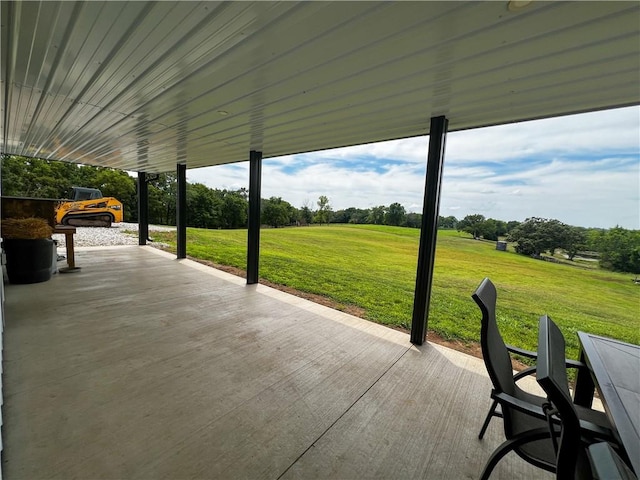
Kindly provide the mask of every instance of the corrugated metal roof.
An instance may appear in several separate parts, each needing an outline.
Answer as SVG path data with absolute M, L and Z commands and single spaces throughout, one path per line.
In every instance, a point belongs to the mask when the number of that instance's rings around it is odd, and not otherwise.
M 519 11 L 509 11 L 505 2 L 19 2 L 1 2 L 2 125 L 0 147 L 2 152 L 151 172 L 172 171 L 179 162 L 191 168 L 246 160 L 251 149 L 263 151 L 265 157 L 426 134 L 431 116 L 447 115 L 450 131 L 640 103 L 640 2 L 534 2 Z

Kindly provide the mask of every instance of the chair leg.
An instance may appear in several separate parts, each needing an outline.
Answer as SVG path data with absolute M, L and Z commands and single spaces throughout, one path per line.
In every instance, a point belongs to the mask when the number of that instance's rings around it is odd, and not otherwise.
M 488 480 L 493 470 L 497 464 L 508 452 L 512 450 L 513 446 L 509 442 L 505 442 L 495 451 L 493 453 L 486 464 L 481 476 L 479 480 Z
M 494 400 L 487 415 L 485 419 L 478 437 L 479 439 L 483 439 L 483 437 L 493 416 L 495 415 L 495 411 L 497 407 L 498 403 L 496 400 Z
M 480 480 L 488 480 L 493 470 L 500 460 L 508 453 L 515 448 L 530 442 L 548 438 L 550 438 L 550 434 L 547 428 L 539 428 L 524 432 L 515 436 L 510 440 L 503 442 L 492 454 L 484 468 Z M 542 465 L 535 465 L 546 470 L 553 471 Z

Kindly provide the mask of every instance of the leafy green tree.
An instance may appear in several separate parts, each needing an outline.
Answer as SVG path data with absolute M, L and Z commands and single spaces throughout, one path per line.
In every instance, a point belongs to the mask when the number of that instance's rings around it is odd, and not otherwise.
M 338 223 L 345 224 L 349 223 L 354 224 L 359 224 L 366 223 L 369 213 L 369 209 L 359 209 L 354 207 L 350 207 L 343 210 L 339 210 L 333 213 L 331 217 L 331 223 Z
M 370 211 L 367 222 L 371 224 L 380 225 L 384 223 L 385 214 L 386 210 L 386 207 L 381 205 L 382 206 L 372 207 Z
M 148 199 L 149 221 L 152 224 L 167 225 L 176 225 L 175 212 L 173 215 L 169 214 L 169 200 L 163 191 L 152 185 L 148 185 Z M 173 203 L 174 208 L 175 210 L 175 203 Z
M 405 226 L 409 227 L 410 228 L 421 228 L 422 218 L 422 214 L 409 212 L 411 213 L 406 213 L 405 222 Z
M 501 220 L 495 220 L 496 226 L 496 235 L 499 237 L 505 236 L 507 234 L 508 230 L 507 223 Z
M 26 196 L 27 189 L 25 183 L 27 174 L 26 169 L 26 159 L 23 157 L 8 155 L 2 155 L 2 194 L 6 196 Z
M 508 238 L 508 242 L 517 242 L 515 249 L 516 252 L 524 255 L 539 255 L 548 248 L 540 224 L 545 220 L 535 217 L 527 219 L 510 232 Z
M 570 228 L 569 226 L 555 219 L 549 219 L 541 223 L 542 231 L 546 238 L 547 244 L 546 250 L 552 255 L 554 255 L 556 250 L 565 247 L 567 237 Z
M 328 197 L 322 195 L 317 202 L 318 208 L 314 218 L 314 222 L 322 224 L 325 223 L 329 223 L 330 219 L 331 208 Z
M 303 225 L 308 225 L 312 223 L 313 219 L 313 213 L 310 208 L 307 200 L 304 204 L 300 209 L 299 212 L 299 222 Z
M 137 219 L 137 205 L 136 180 L 124 171 L 109 169 L 98 169 L 94 173 L 93 188 L 99 188 L 104 196 L 109 197 L 113 197 L 120 201 L 123 205 L 124 213 L 124 221 L 128 222 Z
M 187 189 L 186 193 L 187 201 L 187 225 L 191 227 L 206 228 L 217 228 L 220 224 L 220 204 L 212 190 L 203 184 L 196 183 L 194 184 L 187 184 Z
M 604 238 L 607 232 L 608 231 L 604 229 L 592 228 L 586 232 L 586 250 L 593 252 L 599 252 Z
M 448 217 L 439 216 L 438 225 L 439 228 L 446 229 L 454 229 L 457 227 L 458 221 L 455 216 L 446 216 Z
M 295 208 L 288 202 L 279 197 L 272 197 L 267 200 L 262 200 L 262 223 L 269 225 L 275 228 L 291 224 L 293 219 L 295 219 Z
M 241 191 L 218 190 L 217 192 L 220 198 L 221 206 L 220 219 L 221 223 L 220 228 L 231 229 L 243 228 L 247 226 L 248 210 L 248 201 Z
M 346 210 L 338 210 L 333 213 L 331 221 L 331 223 L 345 224 L 350 222 L 351 217 L 350 213 Z
M 78 169 L 77 165 L 69 163 L 8 155 L 2 158 L 2 193 L 6 196 L 19 196 L 39 198 L 68 198 L 72 186 Z
M 481 237 L 487 240 L 491 240 L 498 241 L 498 226 L 496 220 L 489 218 L 484 221 L 479 228 L 479 232 Z
M 397 202 L 390 204 L 385 215 L 385 223 L 388 225 L 398 226 L 403 224 L 405 220 L 406 212 L 404 206 Z
M 511 232 L 511 230 L 512 230 L 520 224 L 520 222 L 518 221 L 508 221 L 506 225 L 506 230 L 505 234 L 507 234 Z
M 149 219 L 150 223 L 157 224 L 176 225 L 177 174 L 173 173 L 163 173 L 155 175 L 148 175 L 148 193 Z
M 351 211 L 351 217 L 348 223 L 357 224 L 363 224 L 367 223 L 367 221 L 370 211 L 369 209 L 349 208 L 348 207 L 347 212 Z
M 487 219 L 480 225 L 479 230 L 480 234 L 484 239 L 489 240 L 497 241 L 500 237 L 505 235 L 507 230 L 506 223 L 500 220 L 499 221 L 491 218 Z
M 236 191 L 244 200 L 248 202 L 249 198 L 249 192 L 247 188 L 243 187 L 242 187 Z
M 532 217 L 527 219 L 509 232 L 508 241 L 518 243 L 515 248 L 516 252 L 521 254 L 538 256 L 547 251 L 552 254 L 559 248 L 564 248 L 567 244 L 567 237 L 570 227 L 554 219 L 551 220 L 537 217 Z
M 105 196 L 111 196 L 116 198 L 124 204 L 124 220 L 129 221 L 137 219 L 137 202 L 135 190 L 135 180 L 125 172 L 108 168 L 79 165 L 71 163 L 16 156 L 4 156 L 2 162 L 2 177 L 3 195 L 12 196 L 22 196 L 40 198 L 55 198 L 66 199 L 71 198 L 71 186 L 77 186 L 95 188 L 100 189 Z
M 458 231 L 463 231 L 470 234 L 475 238 L 479 238 L 481 234 L 481 228 L 485 221 L 485 217 L 482 214 L 466 215 L 462 220 L 458 222 L 457 227 L 456 227 Z
M 570 226 L 566 232 L 564 242 L 562 246 L 566 253 L 569 260 L 573 260 L 579 251 L 585 250 L 586 246 L 586 230 L 583 228 Z
M 640 274 L 640 230 L 627 230 L 618 226 L 609 230 L 601 236 L 599 247 L 600 257 L 600 266 L 603 268 L 616 271 Z

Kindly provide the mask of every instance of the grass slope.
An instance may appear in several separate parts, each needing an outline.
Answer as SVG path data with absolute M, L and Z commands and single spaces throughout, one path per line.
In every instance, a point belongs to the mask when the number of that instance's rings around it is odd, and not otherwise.
M 640 286 L 634 285 L 630 275 L 544 262 L 508 252 L 496 251 L 494 243 L 473 240 L 468 235 L 452 231 L 440 231 L 438 236 L 429 328 L 446 338 L 472 342 L 479 340 L 479 311 L 470 296 L 485 275 L 490 277 L 498 289 L 498 322 L 506 342 L 535 350 L 537 338 L 537 319 L 546 312 L 561 326 L 567 340 L 568 355 L 575 358 L 578 352 L 578 341 L 575 332 L 579 330 L 616 338 L 636 344 L 640 343 Z M 333 225 L 295 228 L 265 229 L 261 231 L 260 278 L 303 291 L 326 296 L 342 305 L 354 305 L 364 309 L 366 318 L 377 322 L 409 328 L 411 319 L 419 234 L 417 229 L 367 225 Z M 193 257 L 245 269 L 247 230 L 215 230 L 187 229 L 188 254 Z M 175 249 L 175 233 L 155 233 L 156 240 L 168 243 Z

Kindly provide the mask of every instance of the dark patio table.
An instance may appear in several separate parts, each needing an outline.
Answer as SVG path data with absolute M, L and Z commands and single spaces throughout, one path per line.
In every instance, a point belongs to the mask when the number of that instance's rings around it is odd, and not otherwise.
M 581 360 L 589 367 L 590 375 L 583 370 L 578 373 L 574 398 L 576 404 L 591 407 L 595 388 L 597 388 L 607 415 L 614 428 L 614 433 L 626 451 L 636 475 L 640 474 L 640 346 L 582 332 L 577 332 L 581 345 Z

